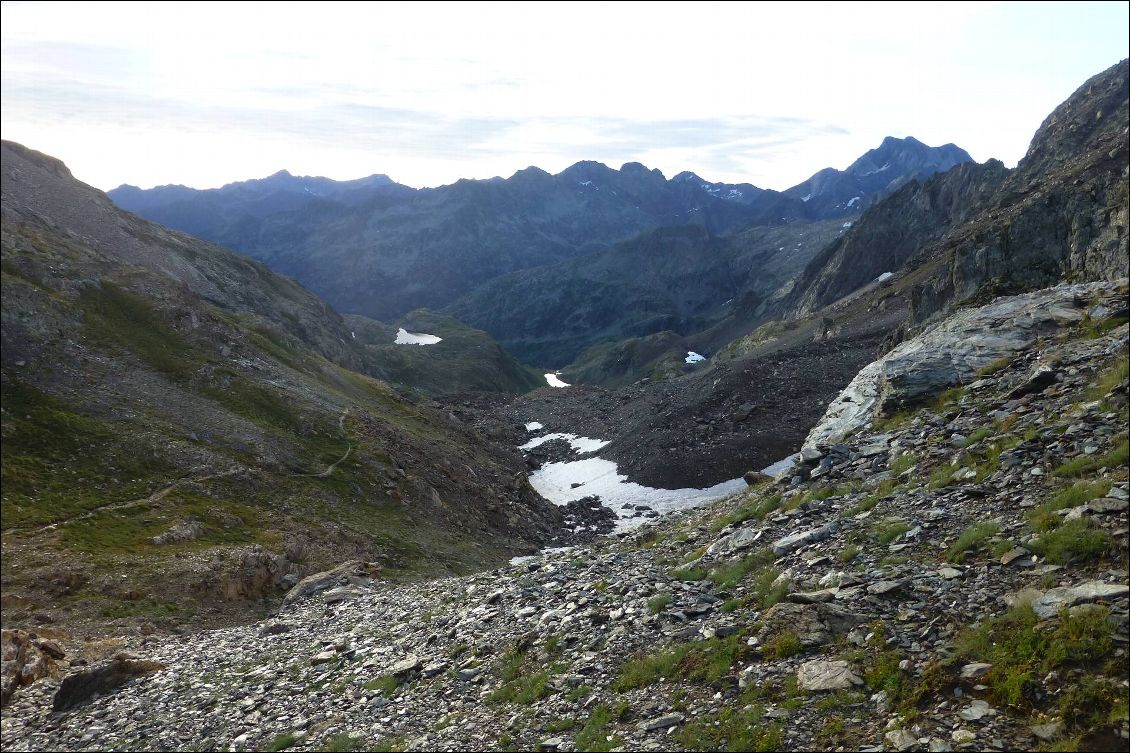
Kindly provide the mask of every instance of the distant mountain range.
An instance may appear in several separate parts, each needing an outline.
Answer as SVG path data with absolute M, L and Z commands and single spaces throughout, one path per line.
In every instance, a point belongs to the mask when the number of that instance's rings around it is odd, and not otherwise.
M 469 324 L 487 330 L 523 358 L 558 366 L 601 339 L 654 332 L 685 320 L 709 321 L 721 316 L 722 299 L 700 311 L 688 311 L 680 300 L 655 310 L 651 325 L 618 330 L 611 315 L 603 317 L 591 336 L 548 343 L 545 327 L 522 328 L 521 322 L 541 319 L 540 301 L 527 297 L 511 301 L 503 324 L 497 312 L 499 289 L 490 285 L 504 276 L 536 269 L 552 288 L 555 264 L 566 277 L 590 263 L 572 260 L 613 251 L 613 247 L 662 228 L 697 227 L 709 238 L 736 234 L 754 227 L 775 227 L 857 216 L 861 210 L 906 183 L 971 159 L 956 146 L 929 147 L 916 140 L 889 138 L 843 171 L 827 168 L 800 185 L 782 193 L 746 184 L 713 183 L 686 171 L 669 180 L 660 172 L 631 162 L 616 170 L 595 162 L 580 162 L 555 175 L 531 166 L 506 179 L 464 180 L 440 188 L 415 190 L 395 183 L 382 175 L 341 183 L 322 178 L 300 178 L 284 173 L 204 191 L 169 185 L 145 191 L 127 185 L 109 192 L 116 204 L 147 218 L 243 252 L 302 282 L 343 312 L 389 321 L 420 307 L 451 311 Z M 673 280 L 622 264 L 615 273 L 602 261 L 608 292 L 639 286 L 640 279 Z M 739 295 L 749 288 L 747 268 L 732 287 Z M 784 278 L 802 268 L 808 255 L 786 266 Z M 661 245 L 649 257 L 657 260 L 665 254 Z M 665 296 L 666 290 L 644 291 L 644 295 Z

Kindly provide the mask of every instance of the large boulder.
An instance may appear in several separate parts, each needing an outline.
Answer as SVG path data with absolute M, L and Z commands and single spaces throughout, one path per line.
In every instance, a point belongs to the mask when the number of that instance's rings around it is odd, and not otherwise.
M 785 632 L 790 632 L 796 635 L 802 645 L 809 648 L 823 645 L 833 642 L 838 636 L 846 634 L 859 625 L 867 621 L 865 616 L 851 612 L 836 605 L 828 603 L 815 603 L 809 604 L 782 602 L 766 611 L 762 619 L 763 626 L 759 634 L 759 639 L 764 643 Z
M 344 563 L 331 570 L 310 575 L 298 582 L 285 596 L 281 609 L 285 609 L 303 599 L 340 586 L 359 586 L 366 585 L 380 576 L 381 569 L 378 564 L 356 560 L 352 560 Z
M 1033 346 L 1037 339 L 1083 321 L 1091 301 L 1100 301 L 1093 308 L 1098 310 L 1108 298 L 1112 301 L 1123 297 L 1115 283 L 1065 284 L 1031 293 L 999 298 L 985 306 L 961 310 L 906 341 L 864 368 L 829 406 L 824 416 L 810 432 L 803 446 L 811 451 L 834 443 L 868 423 L 876 416 L 888 414 L 926 399 L 949 387 L 974 381 L 978 370 L 1002 358 L 1009 358 Z
M 61 711 L 77 707 L 88 701 L 97 694 L 103 694 L 124 685 L 134 679 L 163 669 L 166 665 L 152 660 L 146 660 L 126 652 L 119 652 L 112 657 L 110 662 L 99 667 L 75 673 L 64 677 L 53 699 L 53 710 Z

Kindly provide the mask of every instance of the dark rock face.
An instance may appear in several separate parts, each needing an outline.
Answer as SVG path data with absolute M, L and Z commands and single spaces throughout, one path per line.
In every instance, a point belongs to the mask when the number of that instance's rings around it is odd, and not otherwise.
M 1048 285 L 1065 278 L 1082 281 L 1118 279 L 1127 275 L 1128 161 L 1127 129 L 1130 82 L 1127 60 L 1090 79 L 1048 117 L 1037 133 L 1028 152 L 987 209 L 970 222 L 949 233 L 933 248 L 927 249 L 923 256 L 944 256 L 945 262 L 922 286 L 914 317 L 923 319 L 949 302 L 987 296 L 996 291 L 1030 289 Z
M 761 226 L 721 238 L 702 226 L 667 227 L 647 232 L 604 251 L 508 275 L 486 284 L 450 306 L 453 315 L 493 334 L 522 360 L 550 367 L 563 366 L 594 345 L 670 331 L 681 336 L 698 334 L 724 319 L 748 313 L 794 275 L 816 253 L 843 230 L 841 222 L 830 221 L 767 227 Z M 689 348 L 719 347 L 722 343 L 690 343 Z
M 845 235 L 831 243 L 807 265 L 788 298 L 779 307 L 785 315 L 796 316 L 815 311 L 875 280 L 884 273 L 897 271 L 926 243 L 965 221 L 982 208 L 985 201 L 999 189 L 1009 172 L 1000 161 L 991 160 L 984 164 L 969 162 L 920 182 L 914 179 L 888 198 L 871 207 Z
M 1047 118 L 1034 137 L 1027 155 L 1012 172 L 993 160 L 983 165 L 964 165 L 920 183 L 912 183 L 866 212 L 850 231 L 811 262 L 780 311 L 793 315 L 814 311 L 863 286 L 885 271 L 896 272 L 901 265 L 931 269 L 912 294 L 913 319 L 921 321 L 956 301 L 987 302 L 993 295 L 1040 288 L 1067 279 L 1078 281 L 1109 280 L 1127 276 L 1127 182 L 1128 66 L 1126 60 L 1089 80 Z

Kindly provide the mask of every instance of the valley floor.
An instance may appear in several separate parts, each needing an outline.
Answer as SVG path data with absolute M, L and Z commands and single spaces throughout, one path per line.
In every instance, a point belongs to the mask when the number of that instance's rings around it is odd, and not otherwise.
M 1127 718 L 1128 575 L 1127 568 L 1127 326 L 1112 331 L 1042 343 L 912 414 L 900 415 L 829 448 L 809 480 L 759 485 L 707 508 L 678 513 L 634 532 L 479 575 L 399 585 L 353 581 L 294 604 L 262 623 L 180 637 L 132 638 L 122 646 L 165 667 L 68 711 L 51 711 L 56 679 L 21 688 L 3 715 L 4 750 L 363 750 L 804 750 L 811 749 L 912 750 L 1111 749 L 1124 747 L 1130 734 Z M 1033 365 L 1054 363 L 1054 381 L 1028 390 Z

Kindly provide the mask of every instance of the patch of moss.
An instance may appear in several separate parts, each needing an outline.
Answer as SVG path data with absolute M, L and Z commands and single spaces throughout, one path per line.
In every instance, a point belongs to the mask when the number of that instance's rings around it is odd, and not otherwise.
M 741 638 L 735 635 L 726 638 L 682 643 L 666 650 L 632 659 L 624 664 L 618 677 L 612 684 L 612 690 L 622 691 L 649 685 L 662 680 L 675 678 L 695 682 L 713 682 L 728 674 L 733 664 L 747 655 L 749 650 Z
M 100 346 L 111 350 L 126 349 L 155 370 L 175 379 L 185 379 L 206 363 L 203 353 L 170 326 L 165 315 L 149 300 L 129 292 L 104 279 L 99 286 L 84 287 L 79 297 L 79 304 L 85 313 L 84 326 L 87 337 Z
M 950 546 L 945 555 L 947 561 L 957 563 L 962 562 L 969 551 L 979 547 L 999 531 L 999 525 L 994 521 L 985 521 L 971 525 L 962 532 L 954 543 Z
M 989 620 L 960 634 L 956 643 L 958 655 L 968 660 L 983 661 L 993 665 L 983 682 L 990 687 L 992 696 L 998 703 L 1030 710 L 1034 709 L 1037 695 L 1031 692 L 1039 680 L 1050 671 L 1066 666 L 1078 666 L 1106 660 L 1113 650 L 1112 627 L 1108 621 L 1109 609 L 1096 607 L 1072 613 L 1062 612 L 1058 624 L 1041 622 L 1029 604 L 1022 604 L 1013 608 L 1003 615 Z
M 783 749 L 784 735 L 782 727 L 778 724 L 765 724 L 762 718 L 762 709 L 755 707 L 733 708 L 727 707 L 714 714 L 707 714 L 690 721 L 674 735 L 678 743 L 686 750 L 717 751 L 775 751 Z

